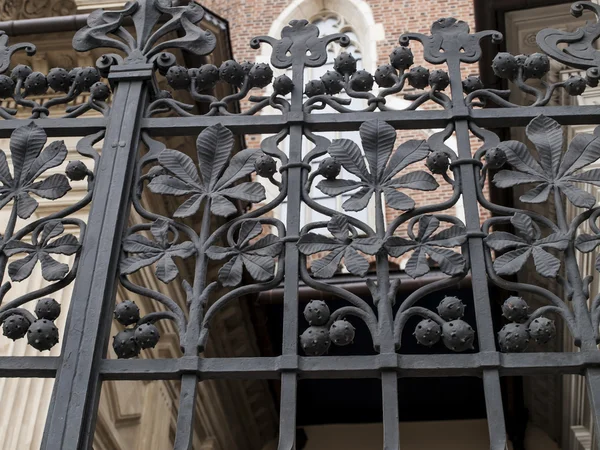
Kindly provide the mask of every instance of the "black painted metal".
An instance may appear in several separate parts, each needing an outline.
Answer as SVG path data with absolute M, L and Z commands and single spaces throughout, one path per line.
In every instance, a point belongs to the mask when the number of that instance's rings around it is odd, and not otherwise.
M 554 90 L 578 95 L 598 81 L 598 51 L 593 47 L 600 25 L 590 22 L 575 34 L 545 29 L 537 37 L 544 54 L 495 56 L 492 69 L 534 99 L 529 107 L 509 103 L 506 91 L 486 89 L 475 75 L 463 79 L 464 63 L 476 63 L 481 57 L 480 40 L 489 37 L 496 43 L 503 38 L 496 31 L 471 34 L 466 23 L 450 18 L 434 22 L 430 35 L 404 34 L 389 61 L 372 75 L 356 68 L 354 57 L 341 51 L 332 70 L 318 80 L 304 80 L 305 68 L 324 65 L 328 46 L 348 46 L 346 35 L 319 36 L 317 27 L 303 20 L 291 21 L 278 38 L 253 38 L 251 47 L 272 46 L 271 65 L 289 72 L 274 79 L 270 65 L 227 62 L 218 68 L 209 64 L 190 69 L 177 65 L 172 47 L 203 56 L 213 50 L 216 38 L 197 25 L 204 13 L 199 5 L 171 6 L 157 0 L 138 0 L 117 11 L 100 11 L 87 16 L 87 25 L 75 34 L 73 47 L 83 52 L 107 46 L 119 51 L 99 58 L 96 68 L 56 69 L 44 75 L 18 64 L 6 76 L 14 51 L 35 52 L 33 45 L 8 46 L 7 35 L 0 35 L 0 95 L 17 103 L 19 111 L 0 105 L 0 137 L 11 139 L 12 172 L 0 153 L 0 206 L 13 208 L 1 240 L 0 268 L 15 282 L 26 279 L 39 259 L 47 286 L 4 304 L 0 311 L 5 336 L 24 339 L 42 352 L 56 344 L 59 305 L 47 296 L 74 282 L 61 357 L 0 357 L 0 377 L 56 377 L 43 443 L 44 450 L 91 448 L 102 380 L 181 380 L 175 450 L 191 449 L 197 384 L 208 379 L 277 379 L 281 381 L 279 450 L 296 448 L 297 380 L 304 378 L 377 378 L 381 380 L 385 448 L 400 448 L 398 378 L 478 375 L 483 381 L 492 450 L 507 448 L 499 377 L 553 373 L 585 375 L 593 411 L 600 405 L 599 298 L 589 299 L 590 274 L 582 274 L 575 253 L 593 251 L 600 242 L 597 199 L 576 186 L 580 183 L 600 184 L 600 169 L 579 171 L 600 158 L 600 133 L 575 137 L 564 154 L 561 125 L 600 124 L 598 107 L 547 106 Z M 210 338 L 210 323 L 223 307 L 237 298 L 276 290 L 283 292 L 283 329 L 281 357 L 227 358 L 200 357 Z M 93 173 L 81 161 L 68 164 L 67 178 L 88 181 L 88 194 L 75 205 L 16 229 L 38 206 L 32 195 L 56 200 L 71 188 L 66 176 L 57 174 L 39 182 L 38 176 L 65 161 L 66 150 L 59 140 L 43 148 L 47 137 L 81 136 L 77 151 L 96 163 Z M 521 197 L 523 203 L 555 202 L 556 218 L 491 203 L 482 190 L 490 170 L 498 171 L 491 181 L 500 189 L 528 183 L 533 188 Z M 159 341 L 159 320 L 173 320 L 178 330 L 183 357 L 171 359 L 132 359 Z M 453 287 L 469 277 L 473 289 L 475 324 L 463 320 L 465 305 L 457 297 L 445 297 L 434 312 L 418 304 L 426 295 Z M 509 323 L 494 333 L 489 293 L 491 285 L 510 292 L 529 292 L 548 304 L 531 312 L 522 298 L 508 295 L 502 309 Z M 526 353 L 530 339 L 542 344 L 553 338 L 557 328 L 550 315 L 564 324 L 580 351 L 576 353 Z M 180 283 L 188 302 L 182 306 L 163 293 L 134 283 L 129 275 L 150 266 L 159 281 Z M 333 346 L 351 345 L 355 332 L 352 319 L 366 323 L 376 355 L 323 356 Z M 438 270 L 429 283 L 418 284 L 401 305 L 394 305 L 401 277 L 390 275 L 390 258 L 404 258 L 406 275 L 418 281 L 433 268 Z M 422 319 L 413 332 L 420 345 L 445 347 L 456 354 L 402 355 L 403 329 L 415 315 Z M 563 293 L 505 278 L 520 272 L 529 257 L 540 275 L 559 282 Z M 560 83 L 527 83 L 546 76 L 550 62 L 547 56 L 588 72 Z M 141 200 L 145 189 L 159 195 L 182 197 L 172 218 L 148 210 Z M 333 312 L 325 301 L 309 301 L 303 311 L 308 327 L 301 329 L 299 285 L 348 302 Z M 164 306 L 142 317 L 134 302 L 114 303 L 116 284 Z M 525 126 L 537 152 L 516 141 L 503 142 L 485 128 Z M 196 161 L 154 138 L 196 135 Z M 418 205 L 406 191 L 433 191 L 446 182 L 453 194 L 436 204 Z M 156 88 L 161 75 L 174 90 L 186 90 L 208 112 L 197 116 L 191 106 Z M 247 149 L 232 155 L 234 134 L 266 134 L 259 150 Z M 364 289 L 350 290 L 329 281 L 343 267 L 364 280 Z M 396 142 L 396 130 L 441 128 L 426 141 Z M 313 186 L 329 197 L 351 193 L 338 212 L 312 199 Z M 420 41 L 427 63 L 446 66 L 447 71 L 414 66 L 410 41 Z M 331 142 L 317 132 L 360 130 L 360 143 L 342 138 Z M 112 312 L 123 327 L 111 343 L 119 360 L 106 359 Z M 238 86 L 237 92 L 220 100 L 209 93 L 218 81 Z M 253 106 L 241 114 L 229 110 L 254 89 L 263 89 L 262 95 L 248 97 Z M 184 280 L 173 258 L 196 260 L 192 277 Z M 301 226 L 302 205 L 330 218 Z M 373 203 L 374 223 L 363 223 L 349 212 L 364 210 Z M 400 94 L 409 102 L 404 110 L 392 110 L 385 101 Z M 91 202 L 88 223 L 68 217 Z M 448 212 L 463 197 L 465 223 Z M 127 228 L 127 217 L 132 206 L 144 223 Z M 210 261 L 223 261 L 216 280 L 208 279 Z M 54 253 L 76 255 L 70 266 L 51 259 Z M 568 223 L 564 201 L 582 209 Z M 598 6 L 578 1 L 572 10 L 575 15 Z M 87 91 L 88 102 L 58 110 Z M 286 201 L 286 223 L 271 214 Z M 384 204 L 401 212 L 391 221 L 386 220 Z M 80 227 L 80 240 L 65 232 L 65 225 Z M 451 135 L 457 139 L 457 154 L 443 144 Z M 271 184 L 278 194 L 267 200 L 264 184 Z M 488 209 L 495 216 L 482 222 L 480 208 Z M 484 142 L 475 152 L 470 146 L 474 135 Z M 221 218 L 219 229 L 211 231 L 211 216 Z M 36 100 L 50 88 L 57 94 L 50 99 Z M 35 315 L 22 306 L 37 299 Z M 0 287 L 0 299 L 12 287 L 8 281 Z M 199 218 L 196 229 L 180 219 Z M 92 147 L 104 138 L 101 157 Z M 577 232 L 586 221 L 593 233 Z M 270 106 L 277 114 L 256 114 Z M 133 24 L 134 34 L 123 27 L 124 21 Z M 304 155 L 305 140 L 315 147 Z M 509 223 L 515 233 L 498 230 Z M 335 113 L 312 114 L 327 107 Z M 340 178 L 342 167 L 353 179 Z M 424 160 L 428 170 L 414 170 Z M 103 117 L 86 117 L 91 109 Z M 287 137 L 287 154 L 279 147 Z

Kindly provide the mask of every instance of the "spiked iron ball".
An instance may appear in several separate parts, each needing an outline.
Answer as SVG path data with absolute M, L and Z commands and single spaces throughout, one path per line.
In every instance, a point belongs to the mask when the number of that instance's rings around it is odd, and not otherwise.
M 471 93 L 477 90 L 483 89 L 484 85 L 479 76 L 470 75 L 462 81 L 463 91 L 467 94 Z
M 11 98 L 14 93 L 15 83 L 12 78 L 5 75 L 0 75 L 0 98 L 4 99 L 5 98 Z
M 166 78 L 167 82 L 173 89 L 180 90 L 184 90 L 189 88 L 190 84 L 190 76 L 187 68 L 180 66 L 176 65 L 169 68 L 166 74 Z
M 305 84 L 305 94 L 309 97 L 313 97 L 318 95 L 322 95 L 326 93 L 325 85 L 322 80 L 312 80 Z
M 492 62 L 492 68 L 496 76 L 502 78 L 511 80 L 517 75 L 518 71 L 519 65 L 515 57 L 509 53 L 505 52 L 500 52 L 495 57 Z
M 28 342 L 31 346 L 40 351 L 50 350 L 53 346 L 57 344 L 59 340 L 59 332 L 53 321 L 45 319 L 38 319 L 31 324 L 27 332 L 27 336 Z
M 309 356 L 319 356 L 325 354 L 328 350 L 331 343 L 329 331 L 325 326 L 311 326 L 305 330 L 305 331 L 300 337 L 300 344 L 305 354 Z
M 24 337 L 28 330 L 31 324 L 29 320 L 25 317 L 18 314 L 13 314 L 6 319 L 3 323 L 3 334 L 10 339 L 15 340 L 19 339 Z
M 96 68 L 92 67 L 83 67 L 76 73 L 74 83 L 83 91 L 89 91 L 94 84 L 101 80 L 100 74 Z
M 346 52 L 341 52 L 334 60 L 334 70 L 343 75 L 350 75 L 357 71 L 357 63 L 355 58 L 350 54 Z
M 39 72 L 33 72 L 29 75 L 28 75 L 23 84 L 25 91 L 25 95 L 42 95 L 48 90 L 48 85 L 46 77 L 43 73 Z
M 451 296 L 447 296 L 440 302 L 437 308 L 438 313 L 444 320 L 449 321 L 461 318 L 464 314 L 465 309 L 465 305 L 459 298 Z
M 219 70 L 215 65 L 209 64 L 205 64 L 200 67 L 195 73 L 198 90 L 203 91 L 212 89 L 220 79 Z
M 263 153 L 257 157 L 254 164 L 256 173 L 260 176 L 265 178 L 269 178 L 273 176 L 277 171 L 276 161 L 269 155 Z
M 266 87 L 273 79 L 273 72 L 271 68 L 268 64 L 262 63 L 253 65 L 249 72 L 248 76 L 250 83 L 253 87 L 262 88 Z
M 155 325 L 151 323 L 143 323 L 136 327 L 134 334 L 135 339 L 138 345 L 143 349 L 154 348 L 158 342 L 160 337 L 160 333 Z
M 406 47 L 397 47 L 390 53 L 390 62 L 392 66 L 399 70 L 405 70 L 409 68 L 414 62 L 414 57 L 410 48 Z
M 396 81 L 397 73 L 395 69 L 392 65 L 386 64 L 387 65 L 382 65 L 377 68 L 374 75 L 375 82 L 381 87 L 386 88 L 392 87 Z
M 523 352 L 529 344 L 530 336 L 526 326 L 518 323 L 511 323 L 504 326 L 498 333 L 498 340 L 500 348 L 502 352 L 508 352 L 512 353 L 517 352 Z
M 447 170 L 449 166 L 450 161 L 449 157 L 445 152 L 441 151 L 433 151 L 426 159 L 426 164 L 430 171 L 434 174 L 444 174 Z
M 373 86 L 373 76 L 368 72 L 364 70 L 360 70 L 355 73 L 351 76 L 350 85 L 353 90 L 360 92 L 366 92 L 371 90 Z
M 442 330 L 439 324 L 430 319 L 425 319 L 418 323 L 413 334 L 419 344 L 429 347 L 433 346 L 439 341 L 441 336 Z
M 330 317 L 330 312 L 329 308 L 325 302 L 320 300 L 310 300 L 305 307 L 303 314 L 309 325 L 315 325 L 319 326 L 324 325 L 327 323 Z
M 125 300 L 115 306 L 114 312 L 114 316 L 117 321 L 125 326 L 137 323 L 140 319 L 140 312 L 139 308 L 133 301 L 129 300 Z
M 253 62 L 245 61 L 240 64 L 245 74 L 248 75 L 252 68 L 254 67 L 254 63 Z
M 88 174 L 89 176 L 89 171 L 86 166 L 82 161 L 78 160 L 74 160 L 69 162 L 66 168 L 65 172 L 68 178 L 73 181 L 80 181 L 84 179 Z
M 569 95 L 574 96 L 581 95 L 585 90 L 587 86 L 587 82 L 583 77 L 577 76 L 570 76 L 564 83 L 564 89 Z
M 63 68 L 54 68 L 49 71 L 47 77 L 48 85 L 56 92 L 68 92 L 71 83 L 71 79 L 68 71 Z
M 340 174 L 341 170 L 341 165 L 335 158 L 331 157 L 327 157 L 320 162 L 318 169 L 318 173 L 329 180 L 333 180 Z
M 329 333 L 330 339 L 335 345 L 340 346 L 344 346 L 348 345 L 353 342 L 355 335 L 355 329 L 353 325 L 346 320 L 337 320 L 330 326 Z
M 219 74 L 221 79 L 227 83 L 235 86 L 239 86 L 243 83 L 245 76 L 244 70 L 240 64 L 234 60 L 230 60 L 223 62 L 219 69 Z
M 495 148 L 488 149 L 485 154 L 485 160 L 488 168 L 496 170 L 501 168 L 507 162 L 507 158 L 506 154 L 502 149 L 494 147 Z
M 526 78 L 542 78 L 550 69 L 550 61 L 547 55 L 540 53 L 535 53 L 528 56 L 523 66 L 524 70 L 524 74 Z
M 91 97 L 99 101 L 103 101 L 107 100 L 110 95 L 110 88 L 104 83 L 100 82 L 96 82 L 91 86 L 90 91 Z
M 556 336 L 556 329 L 554 321 L 550 319 L 543 317 L 538 317 L 531 322 L 528 327 L 529 335 L 539 344 L 544 344 L 548 342 Z
M 521 54 L 515 56 L 515 59 L 519 67 L 523 67 L 524 66 L 526 61 L 527 61 L 527 55 Z
M 275 78 L 273 82 L 273 90 L 276 95 L 280 95 L 284 96 L 291 93 L 294 86 L 292 80 L 285 74 Z
M 428 81 L 431 88 L 437 90 L 444 90 L 449 85 L 450 81 L 448 73 L 443 70 L 437 69 L 430 72 Z
M 11 74 L 11 78 L 15 81 L 20 80 L 24 80 L 33 72 L 31 68 L 32 67 L 26 66 L 28 65 L 19 64 L 12 69 Z
M 502 310 L 503 316 L 512 322 L 517 322 L 521 323 L 528 319 L 528 315 L 529 307 L 527 303 L 520 297 L 512 296 L 505 300 L 502 306 Z
M 442 339 L 445 346 L 449 349 L 456 352 L 461 352 L 473 348 L 473 345 L 475 333 L 471 326 L 462 320 L 458 319 L 443 324 L 442 331 Z
M 51 298 L 45 298 L 38 300 L 34 311 L 38 318 L 45 319 L 53 321 L 59 317 L 61 311 L 61 307 L 59 303 L 55 299 Z
M 339 93 L 343 88 L 343 79 L 342 75 L 337 72 L 333 71 L 327 71 L 321 78 L 326 91 L 328 94 L 333 95 Z
M 429 82 L 429 70 L 424 67 L 420 66 L 416 66 L 411 68 L 407 78 L 410 85 L 416 89 L 423 89 L 428 86 Z
M 113 338 L 113 348 L 116 354 L 119 359 L 126 359 L 135 357 L 139 355 L 140 351 L 140 347 L 138 343 L 135 338 L 135 331 L 132 329 L 125 329 L 116 334 Z

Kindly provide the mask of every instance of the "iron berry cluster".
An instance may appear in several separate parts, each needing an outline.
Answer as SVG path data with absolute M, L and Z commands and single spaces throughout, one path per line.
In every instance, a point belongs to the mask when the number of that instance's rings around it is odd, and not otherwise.
M 472 327 L 466 322 L 462 320 L 465 310 L 465 306 L 459 298 L 447 296 L 441 301 L 437 308 L 438 314 L 441 319 L 439 322 L 430 318 L 424 319 L 417 325 L 413 334 L 419 344 L 429 347 L 433 346 L 441 340 L 446 347 L 451 350 L 457 352 L 473 349 L 473 345 L 475 333 Z
M 118 358 L 126 359 L 136 357 L 139 355 L 142 349 L 154 348 L 159 341 L 160 335 L 158 329 L 153 323 L 147 322 L 140 322 L 140 311 L 138 306 L 132 300 L 126 300 L 116 305 L 114 312 L 114 316 L 117 321 L 123 325 L 132 327 L 126 328 L 118 333 L 113 337 L 113 348 Z
M 539 344 L 545 344 L 555 337 L 556 333 L 556 329 L 554 321 L 543 316 L 535 317 L 529 315 L 529 306 L 521 297 L 511 296 L 506 300 L 502 306 L 503 316 L 512 322 L 506 325 L 498 332 L 498 340 L 500 348 L 502 352 L 522 352 L 526 350 L 531 339 L 535 341 Z
M 303 313 L 305 318 L 310 326 L 304 331 L 300 337 L 300 344 L 305 354 L 309 356 L 319 356 L 324 354 L 329 350 L 331 343 L 340 346 L 346 346 L 353 342 L 355 335 L 355 328 L 351 323 L 342 318 L 336 319 L 332 319 L 329 308 L 324 301 L 316 300 L 311 300 L 306 306 Z
M 59 332 L 54 322 L 60 314 L 61 310 L 60 304 L 55 300 L 51 298 L 41 298 L 37 303 L 34 311 L 37 319 L 28 310 L 16 309 L 3 320 L 3 335 L 13 340 L 21 339 L 27 335 L 28 344 L 40 351 L 49 350 L 59 342 Z
M 101 75 L 95 67 L 78 67 L 69 71 L 63 68 L 52 68 L 46 76 L 40 72 L 35 72 L 27 65 L 19 64 L 12 69 L 10 76 L 0 74 L 0 98 L 4 99 L 17 96 L 24 97 L 45 95 L 49 88 L 57 93 L 74 94 L 89 92 L 94 99 L 104 101 L 110 96 L 110 90 L 108 86 L 100 81 Z

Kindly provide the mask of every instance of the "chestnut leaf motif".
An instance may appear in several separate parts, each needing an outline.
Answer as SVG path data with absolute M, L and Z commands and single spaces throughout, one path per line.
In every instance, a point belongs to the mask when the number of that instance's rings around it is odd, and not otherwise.
M 219 282 L 224 286 L 231 287 L 239 285 L 242 280 L 243 268 L 245 268 L 254 280 L 261 282 L 267 281 L 273 277 L 275 262 L 274 258 L 281 253 L 282 244 L 278 237 L 272 234 L 268 234 L 254 242 L 251 241 L 262 233 L 262 226 L 260 222 L 252 221 L 244 221 L 240 227 L 237 238 L 233 246 L 227 247 L 210 246 L 205 253 L 211 260 L 220 260 L 231 258 L 219 271 L 218 276 Z
M 264 186 L 256 182 L 244 182 L 237 184 L 235 183 L 255 171 L 255 160 L 263 153 L 253 149 L 242 150 L 231 157 L 234 141 L 232 132 L 219 123 L 204 129 L 197 138 L 197 152 L 199 163 L 199 171 L 191 158 L 180 151 L 165 149 L 158 156 L 159 163 L 170 174 L 162 174 L 153 178 L 148 187 L 153 193 L 177 196 L 192 194 L 174 213 L 174 217 L 188 217 L 196 213 L 203 201 L 210 201 L 210 209 L 212 214 L 223 217 L 227 217 L 239 212 L 230 199 L 235 199 L 255 203 L 262 201 L 266 198 Z
M 563 155 L 563 133 L 559 124 L 553 119 L 540 115 L 531 121 L 526 129 L 526 134 L 536 147 L 539 156 L 539 160 L 534 157 L 523 143 L 513 140 L 499 143 L 498 148 L 504 151 L 508 162 L 515 170 L 502 170 L 495 175 L 493 181 L 498 188 L 506 188 L 518 185 L 531 183 L 537 185 L 520 197 L 521 201 L 527 203 L 542 203 L 547 201 L 549 194 L 555 189 L 562 193 L 573 205 L 583 208 L 592 208 L 596 203 L 595 196 L 576 187 L 576 183 L 589 183 L 595 185 L 600 185 L 600 169 L 595 169 L 576 174 L 575 172 L 600 158 L 600 139 L 594 134 L 578 134 L 571 142 L 567 151 Z
M 497 251 L 510 250 L 495 259 L 493 266 L 495 271 L 499 275 L 511 275 L 519 271 L 528 259 L 533 255 L 536 271 L 541 275 L 548 278 L 555 278 L 560 268 L 560 261 L 544 249 L 566 250 L 569 240 L 566 234 L 559 232 L 554 233 L 542 238 L 539 229 L 533 225 L 532 219 L 527 215 L 520 213 L 515 213 L 511 220 L 517 234 L 500 231 L 492 233 L 485 238 L 485 242 L 488 247 Z
M 79 242 L 75 236 L 70 234 L 60 236 L 64 231 L 64 225 L 58 220 L 51 220 L 44 225 L 40 234 L 34 233 L 30 243 L 17 240 L 9 241 L 4 248 L 6 255 L 11 256 L 20 253 L 26 253 L 27 257 L 11 262 L 8 267 L 8 273 L 12 281 L 21 281 L 29 277 L 38 261 L 41 265 L 42 277 L 48 281 L 55 281 L 62 280 L 69 271 L 69 266 L 54 259 L 51 254 L 73 255 L 79 250 L 80 246 Z
M 169 283 L 178 275 L 179 271 L 172 257 L 178 257 L 183 259 L 188 258 L 197 252 L 192 242 L 188 241 L 176 244 L 170 241 L 168 237 L 169 229 L 169 223 L 163 219 L 158 219 L 151 226 L 150 231 L 155 240 L 153 241 L 140 234 L 133 234 L 126 237 L 123 241 L 123 251 L 133 255 L 123 259 L 120 264 L 120 270 L 122 274 L 127 275 L 137 271 L 142 268 L 156 263 L 156 275 L 158 279 L 165 283 Z
M 17 214 L 21 219 L 28 219 L 38 207 L 38 202 L 29 194 L 33 194 L 46 199 L 55 200 L 65 195 L 71 188 L 65 174 L 53 174 L 41 181 L 34 181 L 46 171 L 63 163 L 67 155 L 67 150 L 63 141 L 55 141 L 43 149 L 48 137 L 43 129 L 32 123 L 18 128 L 12 133 L 10 141 L 10 151 L 12 159 L 13 171 L 12 175 L 8 165 L 6 154 L 0 149 L 0 209 L 14 199 L 16 204 Z
M 450 249 L 461 245 L 466 241 L 466 229 L 460 225 L 454 225 L 435 234 L 440 225 L 439 219 L 430 215 L 424 215 L 419 218 L 418 225 L 418 234 L 410 239 L 397 236 L 393 236 L 387 239 L 384 246 L 389 254 L 394 257 L 399 257 L 410 251 L 413 252 L 406 264 L 405 270 L 407 274 L 413 278 L 422 276 L 429 272 L 430 268 L 428 263 L 427 256 L 439 265 L 439 269 L 444 273 L 451 276 L 461 274 L 466 268 L 466 261 L 462 255 Z
M 329 251 L 327 255 L 322 258 L 312 261 L 311 272 L 316 278 L 329 278 L 334 275 L 343 259 L 346 267 L 350 273 L 363 277 L 369 269 L 369 262 L 357 251 L 374 256 L 381 248 L 382 243 L 381 239 L 375 237 L 357 238 L 344 215 L 334 215 L 327 225 L 328 231 L 332 234 L 332 238 L 314 233 L 307 233 L 300 238 L 297 244 L 299 250 L 304 256 Z
M 327 179 L 321 181 L 315 186 L 325 194 L 334 197 L 344 193 L 357 190 L 342 206 L 347 211 L 359 211 L 366 208 L 373 194 L 384 194 L 387 206 L 399 210 L 412 210 L 415 205 L 414 200 L 397 189 L 404 188 L 427 191 L 436 190 L 438 184 L 432 174 L 419 170 L 394 178 L 402 170 L 410 165 L 427 157 L 430 150 L 425 140 L 411 140 L 403 143 L 393 152 L 396 135 L 394 128 L 382 120 L 375 119 L 364 122 L 360 127 L 360 133 L 364 154 L 355 142 L 348 139 L 335 139 L 328 148 L 328 153 L 333 157 L 350 173 L 358 178 L 358 180 L 339 179 Z

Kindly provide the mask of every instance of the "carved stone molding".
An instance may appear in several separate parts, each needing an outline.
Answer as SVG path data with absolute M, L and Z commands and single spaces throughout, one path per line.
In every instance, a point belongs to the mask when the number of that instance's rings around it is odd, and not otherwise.
M 4 20 L 17 20 L 56 16 L 62 16 L 75 14 L 77 9 L 75 2 L 71 0 L 0 0 L 0 17 Z

